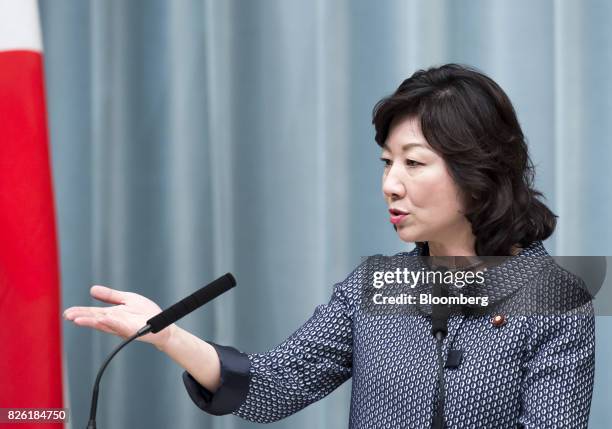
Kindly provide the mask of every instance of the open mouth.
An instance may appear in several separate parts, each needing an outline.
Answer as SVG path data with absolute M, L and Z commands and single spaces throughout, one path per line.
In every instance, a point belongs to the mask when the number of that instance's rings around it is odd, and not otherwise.
M 409 214 L 408 212 L 399 209 L 391 208 L 393 209 L 389 209 L 390 217 L 390 222 L 394 224 L 395 225 L 397 225 L 403 221 Z

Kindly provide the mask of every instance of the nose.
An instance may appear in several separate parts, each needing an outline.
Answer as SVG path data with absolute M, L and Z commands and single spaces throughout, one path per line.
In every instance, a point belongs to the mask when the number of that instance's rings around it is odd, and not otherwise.
M 389 199 L 394 200 L 400 199 L 405 196 L 406 190 L 404 185 L 398 175 L 399 172 L 398 172 L 393 166 L 383 178 L 382 188 L 384 196 Z

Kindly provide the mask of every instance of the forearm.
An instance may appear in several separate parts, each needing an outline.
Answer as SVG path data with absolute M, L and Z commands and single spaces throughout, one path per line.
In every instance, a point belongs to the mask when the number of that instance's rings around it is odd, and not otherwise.
M 188 353 L 180 353 L 180 358 L 186 361 L 182 363 L 175 358 L 186 370 L 183 374 L 183 380 L 190 397 L 201 410 L 214 415 L 232 414 L 254 422 L 269 423 L 286 417 L 327 395 L 352 375 L 352 327 L 351 310 L 348 304 L 349 298 L 343 288 L 357 283 L 364 274 L 355 270 L 345 282 L 335 284 L 330 303 L 317 306 L 313 315 L 285 341 L 266 353 L 258 354 L 253 353 L 247 354 L 235 348 L 214 343 L 204 344 L 211 347 L 216 354 L 214 364 L 202 364 L 205 374 L 198 375 L 197 368 L 189 369 L 190 359 L 186 358 Z M 167 344 L 189 343 L 189 339 L 178 340 L 185 335 L 180 333 Z M 211 388 L 205 384 L 209 378 L 218 383 L 214 395 L 210 395 Z M 196 362 L 209 358 L 193 357 Z M 206 371 L 206 366 L 215 367 L 214 371 Z M 355 288 L 354 297 L 358 297 L 359 290 Z
M 216 351 L 212 346 L 203 340 L 174 324 L 172 333 L 164 344 L 156 346 L 159 350 L 165 353 L 190 374 L 199 383 L 211 392 L 215 392 L 218 388 L 220 384 L 220 361 Z

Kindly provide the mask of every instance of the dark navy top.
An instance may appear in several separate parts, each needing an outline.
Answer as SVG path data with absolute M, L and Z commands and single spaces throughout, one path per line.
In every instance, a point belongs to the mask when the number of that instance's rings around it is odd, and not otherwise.
M 232 413 L 242 418 L 261 423 L 272 422 L 288 416 L 324 397 L 352 376 L 349 428 L 430 428 L 438 398 L 437 380 L 438 370 L 436 342 L 431 333 L 431 307 L 426 304 L 406 306 L 404 311 L 376 312 L 363 303 L 371 288 L 372 271 L 400 266 L 413 266 L 424 251 L 418 248 L 389 257 L 369 257 L 343 281 L 334 285 L 330 302 L 318 306 L 309 320 L 280 345 L 264 354 L 245 354 L 234 348 L 213 344 L 221 361 L 221 386 L 213 395 L 185 371 L 183 379 L 190 397 L 202 410 L 215 415 Z M 573 428 L 587 428 L 593 387 L 595 342 L 593 306 L 581 280 L 558 265 L 538 240 L 526 247 L 517 255 L 486 271 L 481 291 L 489 297 L 490 313 L 466 306 L 451 314 L 442 349 L 447 365 L 455 350 L 460 350 L 461 360 L 444 369 L 445 388 L 444 417 L 448 428 Z M 540 308 L 541 303 L 546 303 L 546 315 Z

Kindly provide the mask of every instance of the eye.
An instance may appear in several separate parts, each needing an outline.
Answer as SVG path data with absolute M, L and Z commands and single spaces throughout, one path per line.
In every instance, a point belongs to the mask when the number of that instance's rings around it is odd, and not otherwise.
M 387 158 L 381 157 L 380 159 L 384 164 L 385 168 L 391 166 L 392 162 L 391 160 Z
M 407 159 L 406 161 L 406 165 L 409 167 L 416 167 L 424 164 L 421 163 L 410 159 Z

